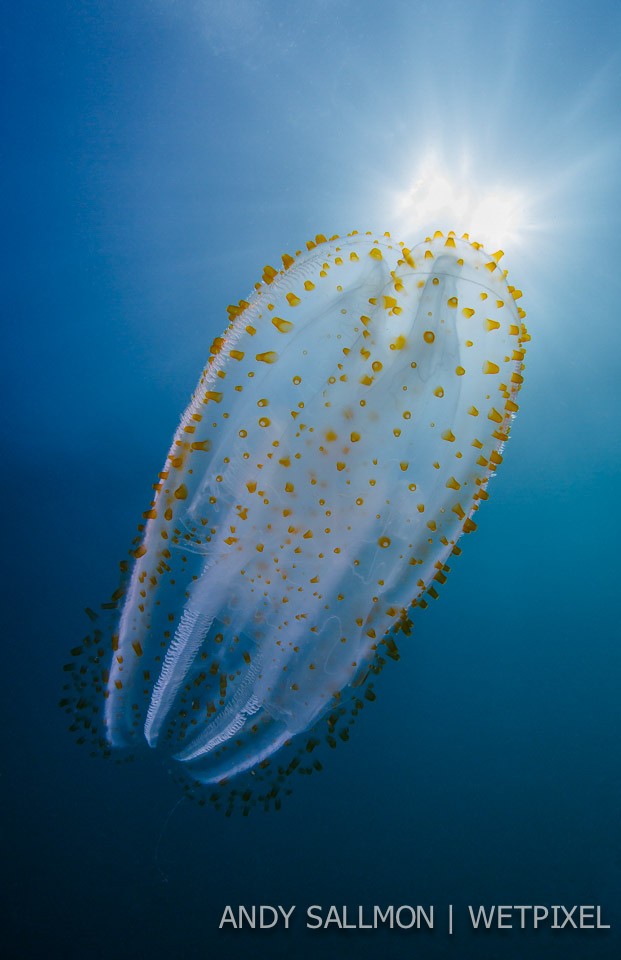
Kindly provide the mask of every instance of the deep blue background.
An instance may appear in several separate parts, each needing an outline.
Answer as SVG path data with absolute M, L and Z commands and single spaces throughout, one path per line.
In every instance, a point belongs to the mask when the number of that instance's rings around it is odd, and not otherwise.
M 616 2 L 356 2 L 80 2 L 23 0 L 6 11 L 2 63 L 6 119 L 3 234 L 3 527 L 2 846 L 5 875 L 0 946 L 3 956 L 83 958 L 301 956 L 508 958 L 516 957 L 613 958 L 621 950 L 621 795 L 618 592 L 619 492 L 619 280 L 621 10 Z M 225 818 L 184 801 L 155 758 L 123 768 L 96 761 L 74 746 L 57 703 L 67 650 L 88 630 L 83 608 L 107 597 L 178 420 L 230 302 L 244 296 L 264 267 L 318 232 L 390 229 L 405 240 L 421 239 L 429 226 L 462 228 L 491 190 L 492 206 L 516 194 L 511 230 L 492 217 L 514 281 L 524 288 L 532 339 L 521 409 L 500 475 L 438 604 L 417 619 L 413 640 L 380 679 L 378 702 L 364 712 L 351 743 L 326 759 L 326 772 L 300 785 L 278 815 Z M 300 916 L 292 934 L 218 932 L 218 920 L 226 903 L 342 904 L 434 903 L 438 909 L 457 904 L 456 934 L 306 933 Z M 462 916 L 466 904 L 599 903 L 611 932 L 469 934 Z M 469 198 L 449 223 L 442 205 L 415 206 L 438 169 Z

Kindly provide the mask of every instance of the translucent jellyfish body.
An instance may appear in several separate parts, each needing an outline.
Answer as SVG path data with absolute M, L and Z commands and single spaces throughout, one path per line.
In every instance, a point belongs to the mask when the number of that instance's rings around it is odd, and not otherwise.
M 215 783 L 269 765 L 284 745 L 293 742 L 360 687 L 383 644 L 408 624 L 412 606 L 424 605 L 446 578 L 447 560 L 461 535 L 475 529 L 474 514 L 501 459 L 521 384 L 526 333 L 516 291 L 498 265 L 501 254 L 487 255 L 479 244 L 439 233 L 410 250 L 386 237 L 316 238 L 304 253 L 283 257 L 283 269 L 267 268 L 249 299 L 229 308 L 230 326 L 212 345 L 211 356 L 175 436 L 135 546 L 124 586 L 116 594 L 108 618 L 89 642 L 76 671 L 79 708 L 72 698 L 75 729 L 92 728 L 106 749 L 142 745 L 164 749 L 198 782 Z M 98 722 L 92 720 L 93 691 L 102 695 Z

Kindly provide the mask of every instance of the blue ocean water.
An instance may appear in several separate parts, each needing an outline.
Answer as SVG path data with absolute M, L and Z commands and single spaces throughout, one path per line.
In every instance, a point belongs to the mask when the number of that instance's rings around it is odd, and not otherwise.
M 3 767 L 4 955 L 21 957 L 266 956 L 511 958 L 516 957 L 611 958 L 619 955 L 621 918 L 619 631 L 617 620 L 619 409 L 616 248 L 620 203 L 620 12 L 613 2 L 576 3 L 342 2 L 119 3 L 26 1 L 8 12 L 3 67 L 7 75 L 4 326 L 5 356 L 3 438 L 5 461 Z M 178 420 L 231 303 L 246 295 L 265 266 L 319 232 L 388 231 L 408 242 L 435 228 L 463 230 L 505 251 L 510 278 L 523 289 L 531 335 L 521 407 L 503 465 L 438 602 L 418 617 L 399 664 L 388 664 L 349 744 L 326 756 L 323 774 L 301 781 L 278 814 L 228 818 L 184 800 L 156 756 L 121 766 L 92 759 L 74 744 L 58 702 L 66 653 L 89 629 L 83 610 L 108 597 Z M 610 930 L 472 931 L 468 904 L 599 904 Z M 435 904 L 434 931 L 310 931 L 302 917 L 309 905 Z M 291 931 L 218 929 L 226 904 L 296 904 Z M 449 903 L 455 907 L 454 935 L 445 928 Z

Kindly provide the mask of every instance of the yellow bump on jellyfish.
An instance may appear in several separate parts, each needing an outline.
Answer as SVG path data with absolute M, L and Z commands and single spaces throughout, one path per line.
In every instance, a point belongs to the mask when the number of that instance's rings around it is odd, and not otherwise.
M 287 333 L 294 329 L 294 325 L 291 321 L 275 316 L 277 317 L 273 317 L 271 321 L 275 328 L 281 333 Z
M 249 297 L 228 308 L 229 326 L 212 344 L 209 361 L 178 429 L 123 567 L 121 584 L 99 613 L 88 638 L 72 651 L 63 701 L 77 737 L 106 754 L 152 746 L 171 758 L 195 792 L 199 783 L 219 805 L 278 806 L 289 773 L 313 771 L 318 744 L 346 740 L 357 712 L 375 699 L 374 683 L 385 661 L 398 658 L 397 643 L 411 634 L 413 612 L 437 597 L 461 535 L 475 530 L 473 515 L 486 499 L 518 406 L 527 333 L 519 288 L 509 287 L 503 270 L 495 269 L 502 251 L 489 254 L 475 240 L 437 233 L 412 249 L 375 233 L 329 239 L 320 233 L 294 256 L 283 254 L 281 271 L 267 265 Z
M 273 350 L 269 350 L 264 352 L 256 354 L 256 360 L 267 364 L 271 364 L 275 363 L 278 359 L 278 353 Z

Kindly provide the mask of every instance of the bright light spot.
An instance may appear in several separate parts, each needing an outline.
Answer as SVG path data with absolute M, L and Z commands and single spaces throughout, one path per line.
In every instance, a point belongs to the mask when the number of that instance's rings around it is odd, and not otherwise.
M 486 182 L 472 173 L 470 164 L 464 164 L 459 171 L 447 171 L 433 155 L 428 155 L 421 163 L 409 186 L 393 196 L 393 217 L 395 233 L 408 239 L 410 234 L 415 234 L 419 239 L 421 231 L 454 230 L 458 235 L 467 232 L 472 239 L 494 248 L 505 244 L 512 247 L 518 245 L 529 225 L 529 204 L 525 191 L 501 182 Z

